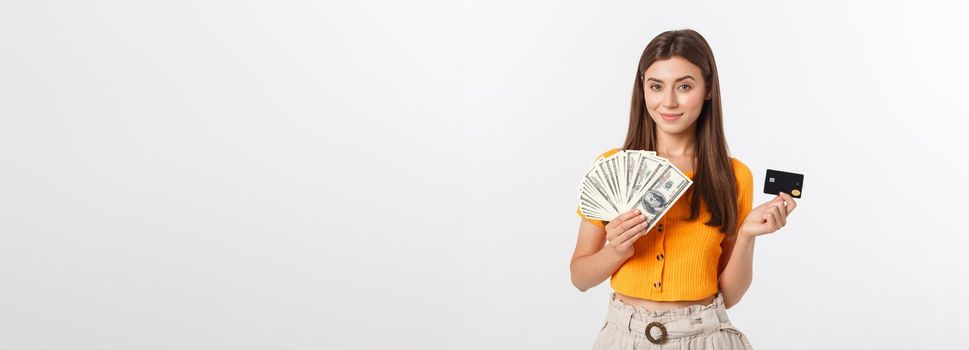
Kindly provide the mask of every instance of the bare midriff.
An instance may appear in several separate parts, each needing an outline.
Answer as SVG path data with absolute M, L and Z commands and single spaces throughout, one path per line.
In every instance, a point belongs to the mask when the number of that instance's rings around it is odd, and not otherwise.
M 651 311 L 661 311 L 669 309 L 686 307 L 694 304 L 707 305 L 713 302 L 716 298 L 716 294 L 710 296 L 704 299 L 692 301 L 657 301 L 646 299 L 638 298 L 621 294 L 617 292 L 615 292 L 616 298 L 631 306 L 639 306 Z

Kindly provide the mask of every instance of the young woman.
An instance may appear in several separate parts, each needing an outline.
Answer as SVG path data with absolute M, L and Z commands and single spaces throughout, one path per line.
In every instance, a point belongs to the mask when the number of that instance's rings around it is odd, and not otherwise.
M 738 303 L 751 283 L 755 237 L 774 232 L 783 227 L 796 204 L 792 197 L 784 193 L 752 209 L 753 181 L 749 167 L 729 154 L 724 135 L 718 76 L 712 50 L 700 33 L 687 29 L 661 33 L 647 45 L 640 58 L 633 90 L 629 127 L 623 149 L 652 151 L 669 160 L 694 181 L 693 185 L 669 210 L 650 231 L 645 232 L 644 215 L 633 209 L 607 223 L 582 216 L 576 247 L 571 262 L 572 283 L 583 292 L 609 278 L 613 290 L 606 319 L 592 349 L 751 349 L 746 336 L 731 324 L 725 310 Z M 612 149 L 599 156 L 605 157 L 619 150 Z

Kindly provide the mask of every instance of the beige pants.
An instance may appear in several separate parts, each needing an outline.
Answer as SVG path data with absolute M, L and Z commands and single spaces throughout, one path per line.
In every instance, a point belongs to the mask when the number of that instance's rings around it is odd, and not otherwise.
M 730 323 L 723 302 L 722 295 L 718 292 L 714 301 L 707 305 L 692 305 L 685 307 L 659 311 L 651 311 L 641 307 L 634 307 L 616 298 L 613 291 L 606 320 L 593 346 L 593 350 L 618 349 L 626 350 L 653 349 L 687 349 L 752 350 L 750 343 L 744 334 Z

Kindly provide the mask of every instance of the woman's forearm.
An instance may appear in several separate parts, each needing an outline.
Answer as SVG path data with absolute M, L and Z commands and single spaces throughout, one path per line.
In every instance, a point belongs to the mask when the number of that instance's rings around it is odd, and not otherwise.
M 628 258 L 624 258 L 618 255 L 615 250 L 608 247 L 605 247 L 594 254 L 573 258 L 570 265 L 572 283 L 582 292 L 598 285 L 611 276 Z
M 752 264 L 754 249 L 755 237 L 742 234 L 738 234 L 737 239 L 728 262 L 719 278 L 719 289 L 723 296 L 725 307 L 729 308 L 738 303 L 752 283 Z

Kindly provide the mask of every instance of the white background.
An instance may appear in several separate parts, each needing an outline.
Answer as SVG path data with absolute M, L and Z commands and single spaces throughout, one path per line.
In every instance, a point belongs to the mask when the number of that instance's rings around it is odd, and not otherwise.
M 772 197 L 761 193 L 765 168 L 805 173 L 804 195 L 785 229 L 757 239 L 753 283 L 741 303 L 727 311 L 757 349 L 954 349 L 969 339 L 966 234 L 966 93 L 969 80 L 966 5 L 951 1 L 898 3 L 868 2 L 761 3 L 494 1 L 427 2 L 161 1 L 11 1 L 0 3 L 0 349 L 34 349 L 580 349 L 589 348 L 604 319 L 610 290 L 607 282 L 582 294 L 570 284 L 569 264 L 580 219 L 574 214 L 579 177 L 596 155 L 623 142 L 635 69 L 646 42 L 667 29 L 693 28 L 705 36 L 717 56 L 730 152 L 754 171 L 756 205 Z

